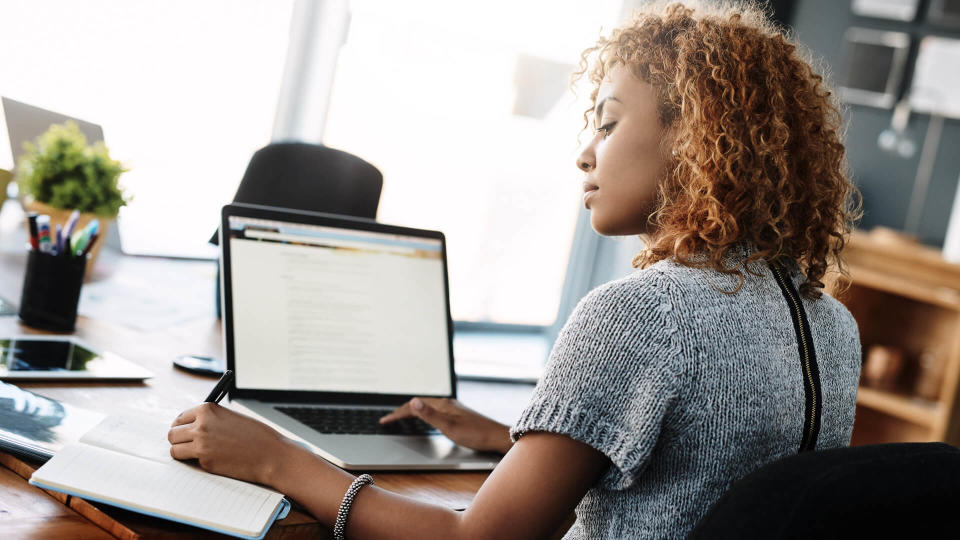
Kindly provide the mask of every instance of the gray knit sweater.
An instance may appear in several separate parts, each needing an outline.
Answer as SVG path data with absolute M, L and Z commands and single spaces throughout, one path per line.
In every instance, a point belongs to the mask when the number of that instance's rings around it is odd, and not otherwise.
M 789 308 L 769 268 L 761 261 L 750 266 L 760 277 L 745 274 L 744 287 L 734 295 L 723 293 L 735 289 L 738 278 L 710 270 L 688 268 L 670 260 L 597 288 L 583 298 L 560 333 L 529 405 L 510 432 L 514 440 L 533 430 L 561 433 L 593 446 L 612 461 L 603 479 L 587 493 L 576 510 L 577 519 L 566 538 L 684 538 L 713 502 L 735 481 L 768 462 L 798 452 L 805 409 L 801 362 Z M 827 294 L 815 301 L 804 299 L 820 371 L 823 406 L 817 449 L 848 446 L 852 430 L 861 357 L 857 326 L 849 311 Z M 788 273 L 796 285 L 804 279 L 795 266 Z

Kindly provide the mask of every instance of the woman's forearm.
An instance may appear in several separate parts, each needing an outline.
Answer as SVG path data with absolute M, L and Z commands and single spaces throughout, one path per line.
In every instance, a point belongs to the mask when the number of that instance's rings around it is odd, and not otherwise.
M 490 435 L 489 450 L 505 455 L 509 451 L 513 444 L 513 443 L 510 437 L 510 431 L 508 426 L 498 423 L 495 428 L 490 430 Z
M 460 536 L 461 513 L 438 506 L 425 504 L 372 486 L 366 486 L 359 491 L 352 505 L 348 519 L 347 536 L 357 538 L 447 538 L 454 539 Z M 334 525 L 340 503 L 354 476 L 335 467 L 298 445 L 291 443 L 271 471 L 267 482 L 273 487 L 301 504 L 322 523 L 332 529 Z
M 595 484 L 610 462 L 601 452 L 586 444 L 562 435 L 543 433 L 529 433 L 510 449 L 507 429 L 490 421 L 491 448 L 501 447 L 509 451 L 478 492 L 467 511 L 456 512 L 441 506 L 430 505 L 371 486 L 360 488 L 347 520 L 347 536 L 376 539 L 407 538 L 548 538 L 566 518 L 589 488 Z M 172 456 L 177 459 L 196 459 L 204 469 L 213 473 L 271 486 L 301 504 L 323 524 L 333 528 L 340 503 L 354 477 L 342 471 L 316 456 L 305 447 L 281 435 L 267 425 L 213 403 L 206 403 L 181 413 L 168 434 Z

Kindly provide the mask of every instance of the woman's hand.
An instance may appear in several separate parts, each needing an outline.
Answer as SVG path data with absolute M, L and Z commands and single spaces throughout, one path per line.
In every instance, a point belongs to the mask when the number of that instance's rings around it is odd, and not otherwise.
M 202 468 L 213 473 L 271 486 L 277 471 L 294 444 L 267 425 L 214 403 L 204 403 L 180 414 L 174 421 L 167 437 L 171 444 L 170 455 L 177 460 L 197 459 Z
M 458 400 L 441 398 L 414 398 L 379 420 L 383 424 L 404 418 L 413 417 L 419 418 L 436 428 L 457 444 L 479 451 L 490 451 L 505 454 L 513 444 L 510 440 L 508 427 L 464 406 Z

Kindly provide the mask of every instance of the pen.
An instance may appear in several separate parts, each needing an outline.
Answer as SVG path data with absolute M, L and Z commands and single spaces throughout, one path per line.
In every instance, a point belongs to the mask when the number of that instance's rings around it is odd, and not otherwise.
M 81 230 L 74 234 L 72 240 L 72 249 L 74 256 L 81 256 L 89 243 L 92 235 L 99 233 L 99 222 L 97 219 L 93 219 Z
M 91 226 L 92 222 L 85 227 L 74 234 L 72 240 L 72 249 L 73 255 L 79 257 L 89 242 L 91 235 L 93 231 Z
M 77 224 L 80 213 L 78 210 L 74 210 L 71 214 L 66 223 L 65 227 L 64 238 L 67 239 L 72 235 Z
M 86 228 L 89 230 L 90 234 L 98 233 L 99 231 L 99 220 L 97 219 L 93 219 L 88 223 Z
M 37 224 L 37 220 L 38 214 L 35 212 L 30 212 L 28 215 L 28 223 L 30 238 L 30 244 L 33 250 L 39 250 L 39 234 Z
M 86 256 L 91 251 L 94 244 L 99 236 L 99 232 L 91 234 L 88 242 L 79 255 L 81 258 Z
M 228 387 L 232 381 L 234 374 L 232 370 L 225 370 L 223 374 L 218 382 L 204 401 L 207 402 L 219 403 L 222 398 L 227 394 Z
M 83 230 L 76 232 L 73 237 L 71 243 L 72 256 L 79 256 L 89 240 L 88 229 L 83 229 Z

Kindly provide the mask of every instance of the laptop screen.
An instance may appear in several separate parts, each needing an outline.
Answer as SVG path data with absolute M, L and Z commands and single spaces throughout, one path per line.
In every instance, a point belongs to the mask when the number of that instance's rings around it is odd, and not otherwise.
M 452 395 L 444 247 L 441 239 L 230 215 L 228 219 L 234 361 L 237 389 L 363 393 L 367 394 Z

